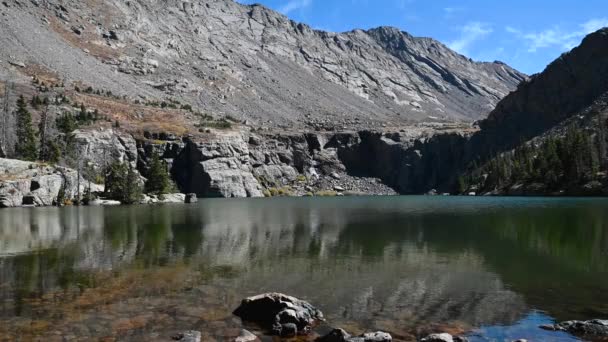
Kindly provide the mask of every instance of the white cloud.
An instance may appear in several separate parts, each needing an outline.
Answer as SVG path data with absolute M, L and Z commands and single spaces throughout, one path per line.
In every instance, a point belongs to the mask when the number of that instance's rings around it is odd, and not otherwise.
M 604 27 L 608 27 L 608 19 L 606 18 L 600 18 L 598 19 L 591 19 L 584 23 L 579 26 L 583 29 L 582 30 L 583 34 L 586 35 L 596 31 Z
M 308 7 L 312 4 L 312 0 L 291 0 L 284 5 L 278 9 L 278 11 L 286 15 L 293 11 Z
M 509 26 L 505 28 L 506 31 L 525 41 L 527 45 L 528 52 L 535 52 L 540 49 L 544 48 L 555 47 L 565 50 L 570 50 L 579 44 L 583 37 L 603 27 L 608 26 L 608 19 L 604 18 L 597 18 L 591 19 L 579 25 L 576 30 L 567 31 L 558 26 L 548 28 L 538 32 L 525 32 L 519 29 Z
M 485 23 L 477 22 L 470 22 L 461 28 L 461 33 L 459 38 L 447 44 L 452 49 L 462 54 L 468 54 L 468 50 L 471 45 L 477 41 L 482 39 L 493 32 L 491 26 Z
M 445 7 L 444 9 L 443 7 L 444 16 L 447 18 L 451 18 L 457 13 L 465 11 L 465 9 L 461 7 Z

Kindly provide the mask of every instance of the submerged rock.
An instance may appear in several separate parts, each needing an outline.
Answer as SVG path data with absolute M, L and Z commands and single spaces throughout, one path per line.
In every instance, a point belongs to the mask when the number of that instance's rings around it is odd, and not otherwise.
M 365 333 L 361 335 L 356 337 L 352 336 L 342 329 L 335 329 L 324 336 L 317 339 L 316 342 L 392 342 L 392 337 L 390 334 L 383 332 L 375 332 Z
M 560 331 L 567 332 L 574 335 L 586 337 L 599 337 L 608 338 L 608 320 L 604 320 L 594 319 L 596 320 L 582 321 L 567 321 L 551 325 L 545 325 L 539 326 L 543 329 L 553 331 Z
M 184 331 L 186 332 L 178 333 L 171 338 L 175 341 L 184 342 L 200 342 L 202 336 L 201 332 L 197 331 Z
M 314 307 L 309 303 L 287 295 L 278 293 L 267 293 L 244 299 L 241 304 L 233 313 L 245 321 L 255 322 L 265 329 L 271 331 L 274 335 L 287 336 L 303 335 L 308 334 L 313 326 L 324 320 L 322 312 Z
M 259 341 L 259 338 L 254 334 L 247 330 L 243 329 L 240 333 L 235 339 L 234 342 L 250 342 Z
M 468 340 L 467 338 L 458 336 L 452 336 L 451 334 L 445 333 L 440 333 L 438 334 L 432 334 L 420 340 L 422 342 L 467 342 Z

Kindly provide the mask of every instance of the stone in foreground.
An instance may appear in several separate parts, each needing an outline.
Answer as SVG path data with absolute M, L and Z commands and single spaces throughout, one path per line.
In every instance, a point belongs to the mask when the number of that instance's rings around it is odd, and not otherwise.
M 202 335 L 201 332 L 197 331 L 184 331 L 186 332 L 178 333 L 171 338 L 175 341 L 184 342 L 201 342 Z
M 324 320 L 322 312 L 314 307 L 309 303 L 287 295 L 278 293 L 267 293 L 244 299 L 241 304 L 233 313 L 245 321 L 257 323 L 263 328 L 270 331 L 275 335 L 284 336 L 307 335 L 316 324 Z
M 359 336 L 355 337 L 352 336 L 342 329 L 335 329 L 324 336 L 317 339 L 316 342 L 392 342 L 392 337 L 390 334 L 383 332 L 377 332 L 365 333 Z
M 567 332 L 574 335 L 588 337 L 597 337 L 608 338 L 608 320 L 604 320 L 594 319 L 596 320 L 582 321 L 567 321 L 551 325 L 544 325 L 540 326 L 542 329 L 554 331 L 560 331 Z
M 250 342 L 259 341 L 258 337 L 254 334 L 247 330 L 243 329 L 237 337 L 235 338 L 234 342 Z
M 455 336 L 450 335 L 452 334 L 444 333 L 439 333 L 437 334 L 432 334 L 420 340 L 422 342 L 466 342 L 468 341 L 465 337 Z

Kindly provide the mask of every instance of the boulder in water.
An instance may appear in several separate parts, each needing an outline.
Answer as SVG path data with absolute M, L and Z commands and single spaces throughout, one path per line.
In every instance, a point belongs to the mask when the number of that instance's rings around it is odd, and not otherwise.
M 597 338 L 598 337 L 604 338 L 608 338 L 608 320 L 604 320 L 594 319 L 596 320 L 582 321 L 567 321 L 555 324 L 549 325 L 542 325 L 541 328 L 546 330 L 567 332 L 576 336 L 591 337 Z
M 184 342 L 200 342 L 202 337 L 202 336 L 201 332 L 197 331 L 184 331 L 186 332 L 178 333 L 171 338 L 175 341 Z
M 241 304 L 233 313 L 243 320 L 259 324 L 262 328 L 267 329 L 275 335 L 285 336 L 302 335 L 308 334 L 313 326 L 324 320 L 322 312 L 309 303 L 287 295 L 278 293 L 267 293 L 244 299 Z

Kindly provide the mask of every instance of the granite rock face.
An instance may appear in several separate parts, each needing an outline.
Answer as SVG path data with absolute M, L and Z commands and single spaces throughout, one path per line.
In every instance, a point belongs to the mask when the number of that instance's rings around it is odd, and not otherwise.
M 347 194 L 407 194 L 424 193 L 434 188 L 448 193 L 467 152 L 468 135 L 460 133 L 440 133 L 427 129 L 419 128 L 401 132 L 385 133 L 369 131 L 342 133 L 261 134 L 243 131 L 239 132 L 219 132 L 209 135 L 203 140 L 186 139 L 184 147 L 172 164 L 171 172 L 182 192 L 193 193 L 200 197 L 260 197 L 272 190 L 283 189 L 291 195 L 302 195 L 325 191 Z
M 68 83 L 77 82 L 109 90 L 115 94 L 156 99 L 175 96 L 212 113 L 224 113 L 262 125 L 288 127 L 378 127 L 387 122 L 403 124 L 418 121 L 457 120 L 472 121 L 484 117 L 500 99 L 527 77 L 501 62 L 485 63 L 475 62 L 455 52 L 436 40 L 416 37 L 391 27 L 336 33 L 316 30 L 260 5 L 243 5 L 231 0 L 151 1 L 95 0 L 88 4 L 75 0 L 48 0 L 35 5 L 30 1 L 12 1 L 3 9 L 4 21 L 0 29 L 0 61 L 22 60 L 24 66 L 42 65 L 56 73 Z M 0 76 L 18 75 L 20 67 L 0 62 Z
M 55 166 L 55 167 L 29 162 L 7 159 L 0 159 L 0 207 L 16 207 L 25 205 L 40 206 L 44 206 L 57 205 L 60 199 L 72 201 L 85 192 L 90 184 L 92 192 L 99 192 L 103 190 L 102 186 L 91 184 L 81 177 L 79 182 L 77 171 L 71 169 Z
M 173 171 L 176 181 L 183 192 L 194 193 L 201 197 L 263 197 L 262 188 L 252 173 L 249 161 L 249 146 L 239 132 L 225 132 L 197 141 L 188 140 L 183 150 L 175 161 Z
M 78 157 L 82 159 L 84 165 L 89 165 L 94 167 L 96 171 L 100 172 L 110 165 L 115 162 L 126 163 L 130 164 L 135 169 L 137 166 L 138 154 L 136 142 L 132 135 L 117 130 L 109 129 L 84 129 L 74 131 L 75 144 Z

